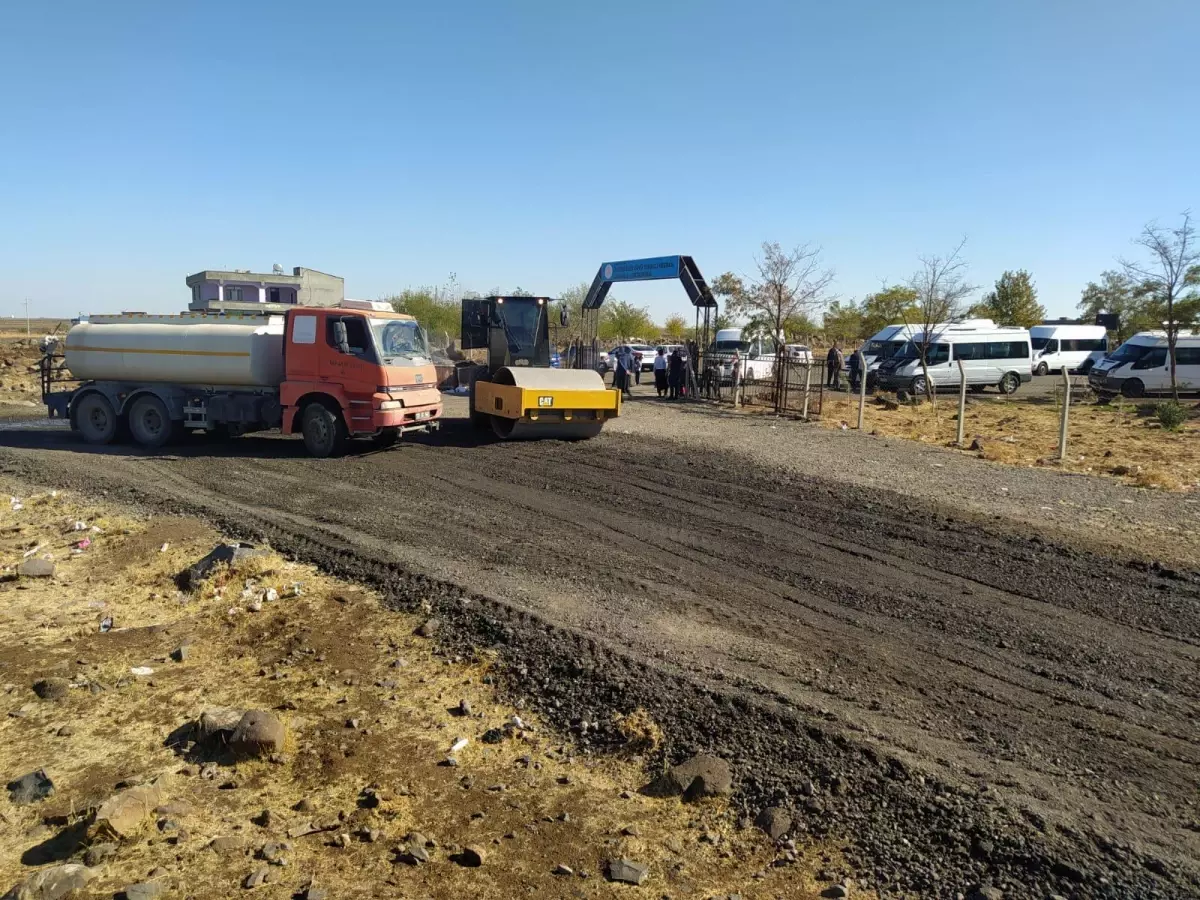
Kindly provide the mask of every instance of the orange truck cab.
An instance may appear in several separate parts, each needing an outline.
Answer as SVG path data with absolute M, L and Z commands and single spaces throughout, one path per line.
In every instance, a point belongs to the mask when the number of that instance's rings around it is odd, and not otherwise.
M 409 431 L 429 431 L 440 427 L 442 401 L 424 332 L 412 316 L 371 308 L 338 308 L 297 308 L 287 312 L 284 347 L 284 378 L 279 391 L 282 414 L 281 428 L 284 434 L 302 433 L 314 456 L 336 452 L 347 437 L 373 436 L 387 442 Z

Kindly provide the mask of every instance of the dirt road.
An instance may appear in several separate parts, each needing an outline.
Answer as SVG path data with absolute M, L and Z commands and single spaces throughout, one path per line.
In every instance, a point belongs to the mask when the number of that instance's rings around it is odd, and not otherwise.
M 618 741 L 609 713 L 644 706 L 664 725 L 673 755 L 709 748 L 733 761 L 748 814 L 770 801 L 794 805 L 810 834 L 846 838 L 854 875 L 882 890 L 946 897 L 985 881 L 1023 896 L 1175 897 L 1200 895 L 1200 576 L 1034 536 L 1027 530 L 902 495 L 755 465 L 742 455 L 688 453 L 681 445 L 608 432 L 588 444 L 477 444 L 469 431 L 451 426 L 436 442 L 330 461 L 308 460 L 297 443 L 269 437 L 187 445 L 166 458 L 88 451 L 65 434 L 2 433 L 0 469 L 20 477 L 205 516 L 232 532 L 265 537 L 285 551 L 372 583 L 399 605 L 431 600 L 452 623 L 452 641 L 503 645 L 511 665 L 513 688 L 597 747 Z

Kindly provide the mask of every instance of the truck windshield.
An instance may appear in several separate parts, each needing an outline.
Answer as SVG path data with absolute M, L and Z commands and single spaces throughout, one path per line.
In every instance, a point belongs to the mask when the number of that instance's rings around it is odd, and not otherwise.
M 416 322 L 411 320 L 380 319 L 372 318 L 370 322 L 372 333 L 378 348 L 379 354 L 385 365 L 426 365 L 429 361 L 428 348 L 424 332 Z

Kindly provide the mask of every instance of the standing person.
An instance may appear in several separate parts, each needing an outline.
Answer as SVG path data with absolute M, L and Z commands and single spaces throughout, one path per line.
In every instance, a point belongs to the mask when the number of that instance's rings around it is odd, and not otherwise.
M 653 363 L 653 368 L 655 381 L 655 385 L 658 397 L 662 397 L 666 394 L 668 387 L 667 373 L 668 365 L 668 361 L 664 347 L 658 347 Z
M 640 386 L 640 378 L 642 370 L 643 358 L 641 353 L 634 351 L 633 356 L 634 373 L 635 383 Z
M 859 393 L 860 379 L 862 376 L 860 365 L 861 359 L 860 353 L 856 350 L 851 353 L 849 364 L 849 370 L 850 388 L 853 393 Z
M 630 373 L 634 366 L 634 358 L 630 347 L 626 345 L 622 345 L 617 352 L 619 369 L 622 373 L 621 384 L 621 389 L 626 396 L 631 396 Z
M 668 377 L 669 399 L 674 400 L 678 399 L 680 395 L 680 390 L 683 380 L 683 373 L 684 363 L 678 346 L 672 352 L 668 361 Z
M 827 373 L 826 382 L 826 387 L 836 387 L 837 383 L 837 374 L 840 367 L 839 360 L 839 352 L 836 340 L 831 346 L 827 354 L 826 361 L 826 369 Z

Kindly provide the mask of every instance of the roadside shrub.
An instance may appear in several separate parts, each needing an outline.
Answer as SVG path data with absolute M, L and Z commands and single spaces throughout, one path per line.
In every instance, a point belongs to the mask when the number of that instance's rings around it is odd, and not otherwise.
M 1188 413 L 1184 406 L 1174 400 L 1159 402 L 1154 409 L 1158 420 L 1164 429 L 1172 431 L 1178 430 L 1188 419 Z

